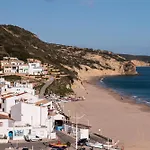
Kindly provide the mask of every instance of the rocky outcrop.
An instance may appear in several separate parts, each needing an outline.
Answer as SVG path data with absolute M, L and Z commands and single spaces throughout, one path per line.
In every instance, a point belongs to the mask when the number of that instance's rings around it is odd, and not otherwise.
M 122 66 L 122 71 L 124 75 L 133 75 L 137 74 L 136 67 L 132 62 L 128 61 L 129 62 L 125 62 Z

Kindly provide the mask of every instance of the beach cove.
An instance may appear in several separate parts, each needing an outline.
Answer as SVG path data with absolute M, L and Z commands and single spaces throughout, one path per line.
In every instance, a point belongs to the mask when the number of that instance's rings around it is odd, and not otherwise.
M 85 114 L 85 117 L 77 121 L 84 124 L 88 124 L 88 123 L 92 126 L 91 131 L 94 132 L 98 133 L 111 138 L 115 140 L 120 140 L 120 145 L 124 145 L 125 150 L 149 150 L 150 148 L 150 129 L 149 131 L 150 124 L 150 120 L 149 122 L 150 116 L 149 107 L 142 104 L 137 104 L 133 101 L 126 97 L 122 100 L 121 101 L 120 95 L 112 91 L 113 90 L 103 88 L 98 85 L 97 84 L 98 80 L 94 78 L 95 79 L 91 78 L 92 79 L 82 82 L 82 84 L 84 88 L 78 87 L 78 86 L 74 88 L 74 92 L 75 92 L 77 96 L 84 96 L 86 100 L 82 101 L 73 103 L 66 103 L 65 106 L 65 113 L 70 115 L 73 116 L 77 113 L 78 116 L 83 116 L 81 115 Z

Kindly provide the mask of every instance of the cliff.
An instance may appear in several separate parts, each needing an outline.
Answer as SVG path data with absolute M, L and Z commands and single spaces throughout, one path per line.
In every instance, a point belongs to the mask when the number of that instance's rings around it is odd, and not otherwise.
M 138 67 L 143 66 L 150 66 L 150 63 L 148 62 L 137 60 L 131 60 L 131 61 L 134 65 Z
M 56 68 L 68 75 L 68 76 L 64 78 L 66 85 L 72 84 L 74 80 L 79 80 L 77 79 L 83 80 L 90 77 L 94 76 L 105 75 L 115 75 L 122 74 L 120 75 L 136 74 L 136 69 L 134 64 L 130 61 L 121 56 L 108 51 L 99 50 L 95 50 L 87 48 L 81 48 L 73 46 L 68 46 L 59 44 L 49 43 L 44 42 L 38 38 L 38 36 L 22 28 L 16 26 L 10 25 L 0 25 L 0 59 L 5 56 L 11 56 L 16 57 L 22 60 L 26 61 L 27 58 L 37 58 L 43 62 L 48 63 L 52 65 Z M 60 89 L 59 83 L 52 85 L 55 87 L 57 85 Z

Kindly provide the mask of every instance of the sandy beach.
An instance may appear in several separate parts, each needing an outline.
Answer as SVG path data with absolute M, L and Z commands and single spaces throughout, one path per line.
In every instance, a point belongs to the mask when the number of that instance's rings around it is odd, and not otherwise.
M 136 103 L 127 98 L 121 99 L 120 95 L 117 94 L 108 89 L 105 89 L 99 86 L 94 82 L 88 81 L 90 82 L 83 82 L 83 85 L 85 89 L 76 87 L 77 88 L 74 88 L 75 93 L 79 96 L 84 96 L 85 100 L 84 101 L 76 102 L 70 102 L 65 104 L 65 110 L 66 114 L 73 116 L 77 113 L 77 116 L 82 116 L 84 113 L 85 115 L 86 116 L 79 120 L 77 120 L 81 123 L 88 124 L 88 123 L 92 126 L 91 131 L 94 132 L 99 133 L 103 135 L 111 138 L 115 140 L 120 140 L 120 144 L 123 145 L 125 150 L 150 150 L 150 113 L 149 108 L 143 105 L 135 104 Z

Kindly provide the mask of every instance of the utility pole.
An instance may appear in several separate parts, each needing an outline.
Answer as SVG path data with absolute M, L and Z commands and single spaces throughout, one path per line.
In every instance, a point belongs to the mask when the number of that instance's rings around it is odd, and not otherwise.
M 52 117 L 50 117 L 49 120 L 49 130 L 50 140 L 51 138 L 51 133 L 52 121 Z M 51 125 L 50 123 L 51 120 Z
M 78 140 L 78 125 L 77 120 L 77 116 L 75 116 L 76 129 L 76 150 L 78 149 L 78 142 L 77 144 Z
M 75 115 L 76 130 L 76 146 L 75 144 L 76 150 L 78 149 L 78 120 L 83 118 L 85 115 L 85 114 L 79 117 L 77 117 L 77 112 Z

